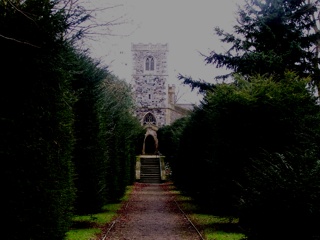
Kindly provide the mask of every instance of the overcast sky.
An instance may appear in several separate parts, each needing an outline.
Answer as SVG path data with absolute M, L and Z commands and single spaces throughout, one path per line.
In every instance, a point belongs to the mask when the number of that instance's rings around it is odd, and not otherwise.
M 91 55 L 95 58 L 101 59 L 104 64 L 109 66 L 109 70 L 119 77 L 129 82 L 131 81 L 132 66 L 131 43 L 168 43 L 169 49 L 168 61 L 169 79 L 169 84 L 175 84 L 179 94 L 181 103 L 189 102 L 196 103 L 199 101 L 199 97 L 188 87 L 181 85 L 181 81 L 177 80 L 177 75 L 180 74 L 191 76 L 195 79 L 201 79 L 212 82 L 215 76 L 221 74 L 223 70 L 216 69 L 212 66 L 205 65 L 204 59 L 199 53 L 209 54 L 212 49 L 218 52 L 223 52 L 224 50 L 220 41 L 213 31 L 214 27 L 218 26 L 230 32 L 235 24 L 237 4 L 242 4 L 243 0 L 134 0 L 88 0 L 88 4 L 89 8 L 97 8 L 105 10 L 95 12 L 96 18 L 98 22 L 104 22 L 119 19 L 115 22 L 125 22 L 116 26 L 111 26 L 109 30 L 104 32 L 110 33 L 114 36 L 102 35 L 95 36 L 94 41 L 87 41 L 86 43 L 90 49 Z M 107 7 L 112 7 L 114 8 L 103 9 Z

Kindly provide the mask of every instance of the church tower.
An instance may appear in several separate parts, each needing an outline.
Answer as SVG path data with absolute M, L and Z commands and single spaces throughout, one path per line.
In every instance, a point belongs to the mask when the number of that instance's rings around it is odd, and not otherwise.
M 141 124 L 146 130 L 142 153 L 143 154 L 158 154 L 158 146 L 157 131 L 160 127 L 171 124 L 176 120 L 189 114 L 194 106 L 191 104 L 180 104 L 176 102 L 175 89 L 175 85 L 168 84 L 168 66 L 167 62 L 168 52 L 168 44 L 150 44 L 152 43 L 146 44 L 140 43 L 131 45 L 133 70 L 132 75 L 132 88 L 136 106 L 135 107 L 135 115 L 139 120 Z
M 142 125 L 152 124 L 158 128 L 167 124 L 166 118 L 167 98 L 167 85 L 168 75 L 167 62 L 168 44 L 132 44 L 133 68 L 132 81 L 133 79 L 133 90 L 136 103 L 136 115 L 141 122 Z
M 137 44 L 132 44 L 131 48 L 133 60 L 132 84 L 136 107 L 135 114 L 142 124 L 146 129 L 145 142 L 143 148 L 143 154 L 150 153 L 157 153 L 158 143 L 156 132 L 158 128 L 168 124 L 168 119 L 167 115 L 168 107 L 168 94 L 167 89 L 168 71 L 167 64 L 168 44 L 144 44 L 141 43 Z

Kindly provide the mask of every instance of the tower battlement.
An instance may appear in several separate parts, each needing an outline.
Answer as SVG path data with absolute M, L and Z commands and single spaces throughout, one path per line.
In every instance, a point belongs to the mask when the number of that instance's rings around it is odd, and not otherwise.
M 138 43 L 136 44 L 132 43 L 131 46 L 131 50 L 134 51 L 168 51 L 168 44 L 164 44 L 158 43 L 154 44 L 150 43 L 146 44 L 142 43 Z

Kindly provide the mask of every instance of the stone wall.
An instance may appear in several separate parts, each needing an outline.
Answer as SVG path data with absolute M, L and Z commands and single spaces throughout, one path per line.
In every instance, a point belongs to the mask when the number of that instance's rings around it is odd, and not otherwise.
M 137 108 L 136 111 L 136 115 L 141 121 L 143 124 L 143 117 L 149 112 L 153 114 L 157 121 L 157 126 L 160 127 L 166 124 L 166 113 L 165 108 L 167 108 L 167 100 L 168 96 L 167 91 L 167 83 L 168 77 L 167 62 L 168 44 L 140 44 L 132 44 L 133 69 L 132 80 L 132 85 Z M 154 70 L 147 70 L 145 65 L 147 57 L 152 57 L 154 61 Z
M 174 105 L 170 105 L 169 109 L 168 107 L 169 115 L 169 119 L 170 123 L 172 123 L 177 120 L 188 115 L 193 110 L 191 109 L 184 108 L 184 106 L 180 106 L 177 104 Z
M 161 127 L 165 125 L 169 125 L 176 120 L 184 116 L 190 112 L 192 106 L 183 106 L 175 103 L 176 99 L 175 92 L 175 85 L 168 85 L 168 69 L 167 64 L 168 44 L 146 44 L 138 43 L 131 46 L 133 62 L 132 81 L 132 86 L 136 107 L 135 114 L 143 126 L 144 117 L 147 113 L 151 113 L 156 119 L 156 127 Z M 146 63 L 147 59 L 152 58 L 154 61 L 154 69 L 152 70 L 146 68 Z

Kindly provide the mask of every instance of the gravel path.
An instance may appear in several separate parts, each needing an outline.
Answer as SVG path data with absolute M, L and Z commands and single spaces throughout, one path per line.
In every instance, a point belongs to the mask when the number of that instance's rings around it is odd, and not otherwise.
M 201 238 L 186 217 L 182 214 L 174 200 L 174 195 L 168 190 L 168 183 L 158 184 L 149 184 L 135 183 L 134 188 L 129 199 L 128 203 L 124 205 L 120 216 L 112 227 L 102 239 L 105 240 L 131 240 L 135 239 L 140 240 L 196 240 Z

